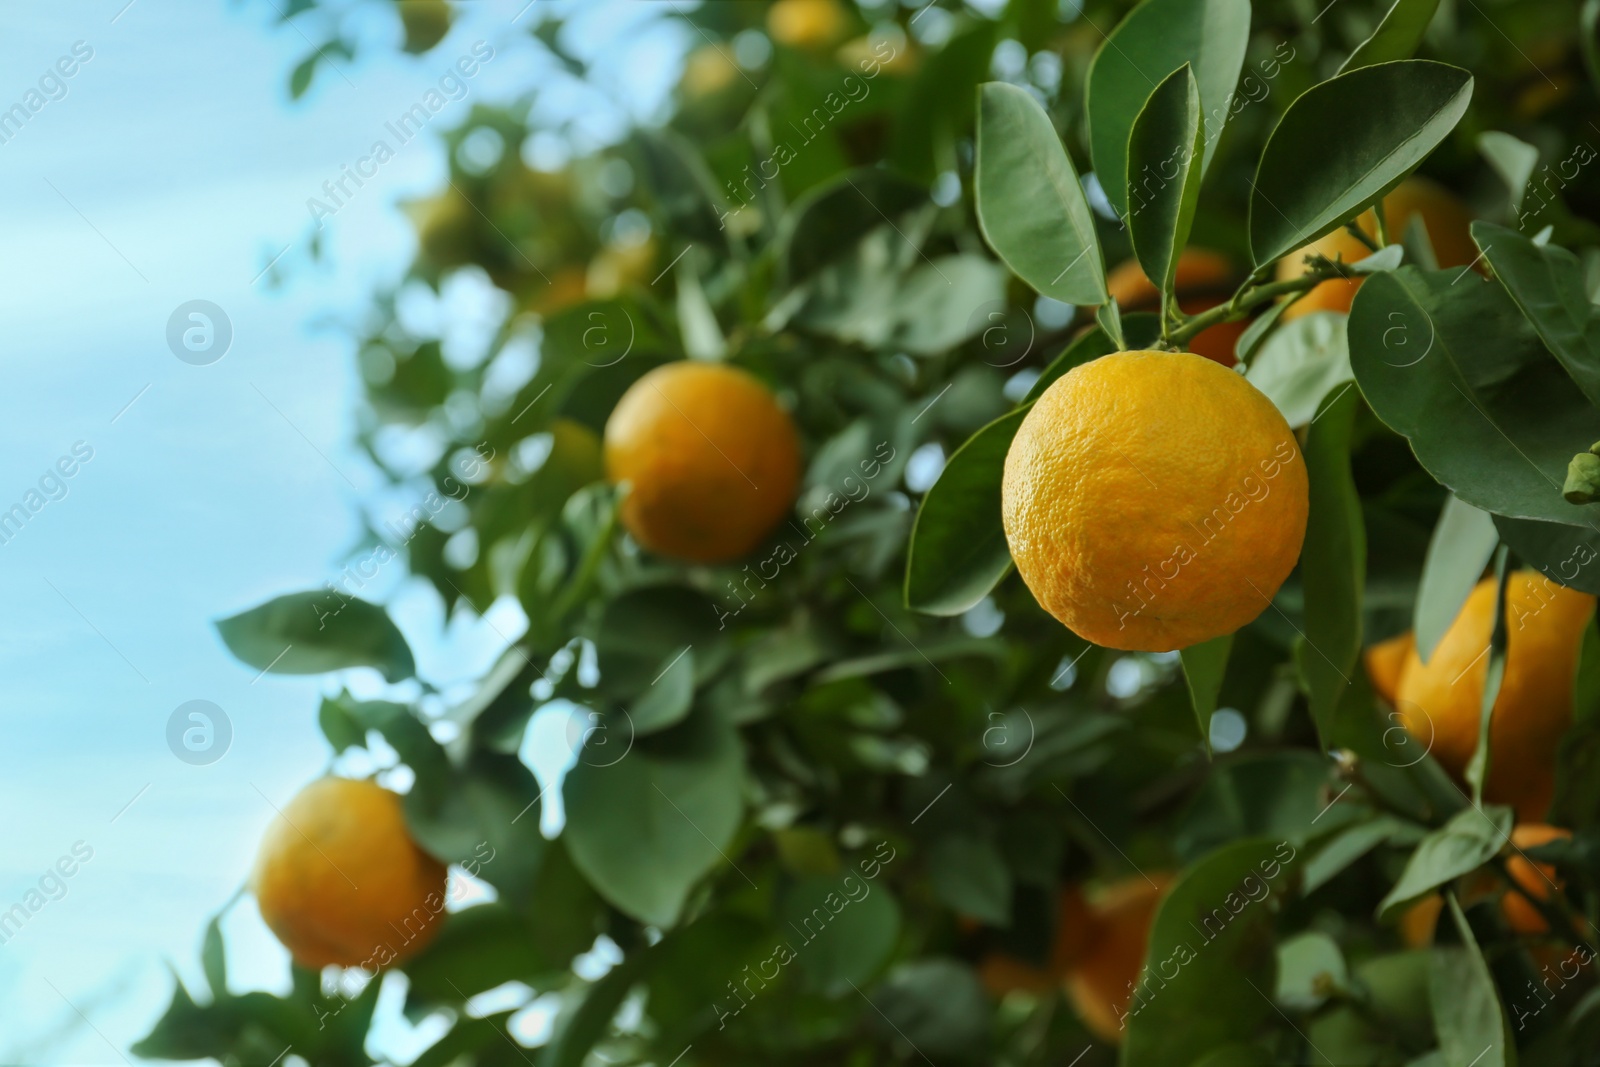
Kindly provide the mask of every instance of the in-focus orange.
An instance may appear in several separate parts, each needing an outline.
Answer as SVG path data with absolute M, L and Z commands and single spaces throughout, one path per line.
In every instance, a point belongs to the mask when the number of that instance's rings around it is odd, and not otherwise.
M 1007 453 L 1002 480 L 1002 520 L 1018 573 L 1044 609 L 1080 636 L 1106 648 L 1169 652 L 1233 632 L 1262 613 L 1299 558 L 1309 504 L 1306 468 L 1295 437 L 1277 408 L 1242 376 L 1194 354 L 1134 350 L 1114 353 L 1073 369 L 1046 389 L 1025 417 Z
M 747 372 L 719 362 L 680 361 L 651 370 L 628 388 L 613 410 L 604 430 L 605 463 L 609 480 L 631 486 L 621 508 L 621 522 L 640 544 L 653 552 L 693 562 L 721 562 L 737 558 L 757 547 L 789 510 L 795 497 L 801 471 L 800 444 L 793 422 L 765 385 Z

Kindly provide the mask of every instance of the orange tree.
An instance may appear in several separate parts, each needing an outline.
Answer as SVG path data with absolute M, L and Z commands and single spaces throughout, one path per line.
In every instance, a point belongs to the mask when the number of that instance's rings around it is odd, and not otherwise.
M 316 717 L 335 752 L 385 739 L 411 780 L 402 800 L 315 783 L 269 833 L 252 885 L 297 961 L 291 994 L 230 993 L 217 921 L 204 935 L 205 991 L 184 989 L 136 1051 L 149 1057 L 363 1064 L 379 980 L 404 983 L 407 1016 L 444 1022 L 419 1064 L 1146 1064 L 1597 1064 L 1594 923 L 1600 919 L 1600 640 L 1591 617 L 1600 582 L 1600 328 L 1595 327 L 1594 35 L 1600 4 L 1222 0 L 853 7 L 830 0 L 676 8 L 695 42 L 669 120 L 547 173 L 522 162 L 529 109 L 479 106 L 447 137 L 451 184 L 421 205 L 411 285 L 478 271 L 511 306 L 484 362 L 463 367 L 379 297 L 357 353 L 367 390 L 359 438 L 375 464 L 423 501 L 403 531 L 374 529 L 362 560 L 401 558 L 456 611 L 514 596 L 529 621 L 469 697 L 449 705 L 421 678 L 400 631 L 346 579 L 290 594 L 221 622 L 223 640 L 252 669 L 304 674 L 374 666 L 397 688 L 382 702 L 330 690 Z M 521 758 L 533 713 L 555 700 L 578 706 L 560 835 L 540 836 L 541 787 Z M 557 1008 L 538 1040 L 467 1001 L 506 984 Z M 446 911 L 435 864 L 454 864 L 494 887 L 494 901 Z M 450 26 L 449 4 L 402 4 L 409 50 L 427 51 Z M 431 443 L 432 467 L 406 469 L 382 443 L 401 431 Z M 586 70 L 538 8 L 531 32 L 576 78 Z M 343 41 L 336 34 L 290 76 L 298 94 Z M 379 890 L 332 877 L 318 862 L 378 872 Z

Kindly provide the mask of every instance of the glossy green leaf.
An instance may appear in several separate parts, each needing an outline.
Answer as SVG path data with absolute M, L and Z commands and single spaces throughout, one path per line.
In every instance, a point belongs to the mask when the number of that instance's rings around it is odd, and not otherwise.
M 1434 1023 L 1444 1064 L 1470 1064 L 1474 1067 L 1515 1067 L 1518 1061 L 1516 1043 L 1501 1001 L 1496 982 L 1453 893 L 1446 896 L 1447 911 L 1460 937 L 1461 944 L 1436 948 L 1432 956 L 1429 987 Z
M 1508 186 L 1511 213 L 1515 215 L 1519 213 L 1529 180 L 1538 164 L 1539 152 L 1537 148 L 1508 134 L 1498 131 L 1485 131 L 1478 136 L 1479 152 Z
M 1571 455 L 1600 438 L 1600 415 L 1575 388 L 1501 287 L 1461 268 L 1433 273 L 1407 267 L 1369 277 L 1356 294 L 1349 323 L 1351 363 L 1362 392 L 1378 417 L 1408 439 L 1423 468 L 1467 503 L 1494 513 L 1559 522 L 1588 521 L 1597 514 L 1596 505 L 1575 506 L 1562 499 L 1561 487 Z
M 1468 808 L 1455 815 L 1443 826 L 1427 835 L 1412 854 L 1398 881 L 1379 905 L 1380 918 L 1389 919 L 1417 900 L 1461 876 L 1479 868 L 1500 850 L 1508 839 L 1512 823 L 1512 810 L 1506 807 L 1492 806 L 1481 809 Z
M 1098 306 L 1107 300 L 1104 267 L 1090 210 L 1076 171 L 1048 115 L 1033 97 L 1018 87 L 1003 83 L 988 83 L 980 88 L 975 175 L 975 196 L 980 227 L 990 245 L 1010 269 L 1041 294 L 1068 303 Z
M 1493 519 L 1493 527 L 1499 538 L 1512 548 L 1523 563 L 1538 570 L 1554 582 L 1593 595 L 1600 595 L 1600 530 L 1595 526 L 1535 521 L 1496 515 Z M 1483 554 L 1487 565 L 1488 549 Z
M 1272 336 L 1272 331 L 1279 325 L 1282 315 L 1290 305 L 1289 301 L 1281 300 L 1274 303 L 1256 317 L 1241 334 L 1235 346 L 1235 356 L 1238 363 L 1249 369 L 1265 342 Z
M 1490 733 L 1491 717 L 1505 675 L 1508 634 L 1506 607 L 1509 549 L 1501 545 L 1496 554 L 1496 589 L 1485 677 L 1480 697 L 1480 710 L 1476 745 L 1464 771 L 1464 776 L 1472 790 L 1473 804 L 1482 805 L 1484 787 L 1489 777 L 1492 755 Z
M 1248 362 L 1247 379 L 1272 401 L 1292 427 L 1304 426 L 1315 417 L 1323 400 L 1352 378 L 1345 315 L 1337 312 L 1316 312 L 1291 320 L 1269 335 Z
M 692 649 L 685 647 L 664 663 L 660 672 L 630 709 L 629 716 L 636 736 L 643 736 L 660 731 L 681 722 L 689 713 L 694 695 L 695 681 L 695 662 Z
M 1413 618 L 1414 639 L 1419 657 L 1426 663 L 1488 565 L 1499 536 L 1491 516 L 1451 495 L 1447 498 L 1430 540 L 1416 597 Z
M 1344 871 L 1382 842 L 1389 841 L 1414 843 L 1421 838 L 1421 831 L 1413 831 L 1414 824 L 1404 823 L 1390 816 L 1380 816 L 1342 828 L 1337 834 L 1330 836 L 1304 864 L 1302 884 L 1303 893 L 1310 894 Z
M 1472 224 L 1472 234 L 1496 276 L 1550 352 L 1554 354 L 1591 403 L 1600 404 L 1600 311 L 1588 299 L 1586 275 L 1582 262 L 1568 250 L 1551 244 L 1539 245 L 1517 231 L 1478 220 Z M 1580 442 L 1572 451 L 1583 451 L 1590 442 Z
M 1310 423 L 1304 451 L 1309 481 L 1309 512 L 1300 568 L 1305 598 L 1304 644 L 1296 649 L 1296 659 L 1308 689 L 1312 717 L 1326 748 L 1334 742 L 1336 712 L 1359 662 L 1362 632 L 1362 604 L 1366 573 L 1366 537 L 1361 503 L 1351 471 L 1352 438 L 1359 399 L 1353 387 L 1329 394 Z
M 1263 148 L 1252 190 L 1249 217 L 1250 248 L 1256 265 L 1269 263 L 1320 237 L 1355 216 L 1403 180 L 1455 127 L 1471 99 L 1473 79 L 1465 70 L 1432 61 L 1409 60 L 1362 67 L 1312 87 L 1291 104 Z
M 1210 718 L 1215 711 L 1233 642 L 1233 635 L 1229 634 L 1184 649 L 1179 653 L 1200 736 L 1209 755 L 1211 750 L 1210 737 Z
M 1183 873 L 1161 902 L 1150 934 L 1145 970 L 1129 1004 L 1121 1067 L 1163 1067 L 1191 1063 L 1229 1043 L 1247 1041 L 1279 1016 L 1269 997 L 1276 984 L 1274 920 L 1276 912 L 1291 891 L 1298 854 L 1293 846 L 1278 839 L 1260 838 L 1236 842 L 1213 851 Z
M 1178 258 L 1188 240 L 1199 198 L 1205 129 L 1201 114 L 1200 93 L 1190 64 L 1186 63 L 1155 87 L 1133 124 L 1129 140 L 1127 166 L 1128 203 L 1127 222 L 1132 245 L 1146 275 L 1163 294 L 1172 294 Z
M 1395 0 L 1372 35 L 1355 50 L 1340 68 L 1339 74 L 1370 65 L 1411 58 L 1422 41 L 1424 34 L 1438 7 L 1439 0 Z
M 1289 1011 L 1311 1012 L 1322 1006 L 1331 996 L 1349 990 L 1349 972 L 1338 944 L 1329 934 L 1318 931 L 1305 931 L 1281 942 L 1278 947 L 1278 978 L 1275 999 Z
M 416 665 L 406 640 L 381 607 L 329 588 L 284 595 L 239 614 L 214 622 L 226 646 L 239 660 L 260 671 L 283 674 L 317 674 L 361 666 L 376 667 L 391 683 L 413 676 Z
M 1091 153 L 1106 196 L 1119 215 L 1127 216 L 1130 205 L 1122 179 L 1132 171 L 1128 164 L 1129 131 L 1153 88 L 1186 63 L 1192 65 L 1204 121 L 1203 152 L 1197 169 L 1203 172 L 1215 152 L 1243 66 L 1248 39 L 1251 11 L 1248 0 L 1145 0 L 1110 30 L 1094 56 L 1088 74 L 1085 104 L 1088 113 Z
M 666 929 L 676 923 L 691 888 L 712 870 L 729 862 L 724 854 L 742 818 L 743 757 L 734 730 L 711 715 L 699 715 L 655 739 L 647 750 L 642 739 L 623 757 L 584 749 L 564 782 L 567 822 L 563 838 L 576 865 L 609 902 L 637 919 Z
M 911 609 L 933 615 L 960 615 L 982 600 L 1010 570 L 1012 561 L 1001 518 L 1001 482 L 1006 453 L 1031 404 L 1004 415 L 979 431 L 951 455 L 936 481 L 924 496 L 911 532 L 904 589 L 905 603 Z

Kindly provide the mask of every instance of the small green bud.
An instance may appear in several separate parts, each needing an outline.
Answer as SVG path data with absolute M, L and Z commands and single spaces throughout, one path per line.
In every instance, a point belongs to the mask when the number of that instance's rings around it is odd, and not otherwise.
M 1570 462 L 1563 489 L 1563 497 L 1570 503 L 1579 505 L 1593 503 L 1600 499 L 1600 456 L 1591 450 L 1574 456 Z

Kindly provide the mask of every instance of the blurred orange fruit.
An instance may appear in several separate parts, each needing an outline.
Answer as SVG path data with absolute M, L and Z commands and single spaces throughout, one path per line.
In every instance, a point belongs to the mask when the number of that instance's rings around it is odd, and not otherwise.
M 797 48 L 812 48 L 831 44 L 839 39 L 848 28 L 849 14 L 838 0 L 778 0 L 767 11 L 767 27 L 771 38 L 781 44 Z
M 1364 665 L 1373 689 L 1382 699 L 1391 704 L 1395 701 L 1402 673 L 1409 655 L 1415 647 L 1414 635 L 1410 630 L 1404 633 L 1369 646 L 1363 654 Z
M 443 914 L 446 886 L 446 866 L 417 847 L 406 828 L 400 797 L 372 782 L 327 777 L 309 784 L 287 804 L 269 826 L 261 843 L 250 883 L 265 922 L 301 966 L 314 969 L 330 965 L 376 969 L 411 956 L 433 938 Z
M 1242 376 L 1187 352 L 1127 351 L 1105 356 L 1069 371 L 1037 398 L 1009 447 L 1002 480 L 1002 520 L 1012 556 L 1025 583 L 1044 609 L 1083 638 L 1106 648 L 1170 652 L 1233 632 L 1263 612 L 1299 557 L 1308 509 L 1306 468 L 1293 433 L 1275 406 Z
M 1228 259 L 1220 253 L 1205 248 L 1187 248 L 1180 254 L 1174 281 L 1179 309 L 1191 316 L 1220 305 L 1230 298 L 1239 280 L 1238 273 Z M 1160 312 L 1160 292 L 1147 277 L 1136 259 L 1129 258 L 1109 272 L 1106 281 L 1108 293 L 1124 312 Z M 1217 324 L 1202 331 L 1189 341 L 1189 350 L 1230 368 L 1236 363 L 1235 347 L 1239 338 L 1249 326 L 1248 319 Z
M 1118 882 L 1090 900 L 1090 938 L 1077 962 L 1069 969 L 1064 988 L 1078 1015 L 1089 1030 L 1106 1043 L 1120 1043 L 1124 1035 L 1123 1019 L 1146 956 L 1150 931 L 1159 904 L 1171 880 L 1170 875 L 1160 873 L 1149 880 L 1141 876 Z
M 1054 987 L 1082 957 L 1095 932 L 1094 919 L 1089 910 L 1080 887 L 1074 885 L 1063 889 L 1059 895 L 1055 939 L 1049 960 L 1042 968 L 1002 952 L 990 952 L 979 962 L 978 977 L 993 996 L 1001 997 L 1015 990 L 1041 994 Z
M 1421 218 L 1440 268 L 1468 265 L 1480 255 L 1469 231 L 1471 217 L 1464 205 L 1450 192 L 1430 179 L 1412 175 L 1393 190 L 1384 199 L 1385 219 L 1391 241 L 1400 242 L 1412 218 Z M 1352 263 L 1372 254 L 1369 248 L 1342 227 L 1279 260 L 1275 274 L 1280 282 L 1305 274 L 1305 256 L 1315 254 Z M 1323 282 L 1286 309 L 1281 318 L 1287 321 L 1319 310 L 1348 312 L 1361 279 L 1331 279 Z M 1377 237 L 1376 218 L 1370 209 L 1356 220 L 1359 228 L 1370 237 Z
M 722 363 L 679 361 L 649 371 L 627 390 L 610 415 L 603 434 L 607 477 L 632 486 L 622 504 L 620 520 L 637 541 L 650 551 L 694 562 L 720 562 L 743 556 L 758 545 L 792 506 L 800 476 L 800 444 L 793 422 L 764 384 L 746 372 Z
M 1504 678 L 1493 708 L 1490 731 L 1490 770 L 1484 800 L 1514 805 L 1519 819 L 1532 822 L 1542 818 L 1553 796 L 1556 752 L 1572 715 L 1572 688 L 1582 631 L 1593 615 L 1596 598 L 1552 583 L 1537 571 L 1521 570 L 1508 576 L 1506 611 L 1508 642 Z M 1495 581 L 1487 579 L 1476 586 L 1425 665 L 1413 649 L 1408 654 L 1395 700 L 1406 729 L 1449 771 L 1460 778 L 1476 748 L 1496 593 Z
M 1553 866 L 1535 862 L 1519 854 L 1514 854 L 1507 859 L 1507 869 L 1513 880 L 1527 895 L 1541 902 L 1548 900 L 1561 886 Z M 1538 934 L 1547 932 L 1550 928 L 1540 911 L 1520 894 L 1508 890 L 1502 901 L 1502 910 L 1512 929 L 1523 934 Z M 1571 838 L 1570 831 L 1543 823 L 1525 823 L 1514 827 L 1511 836 L 1511 845 L 1518 851 L 1536 848 L 1552 841 Z

